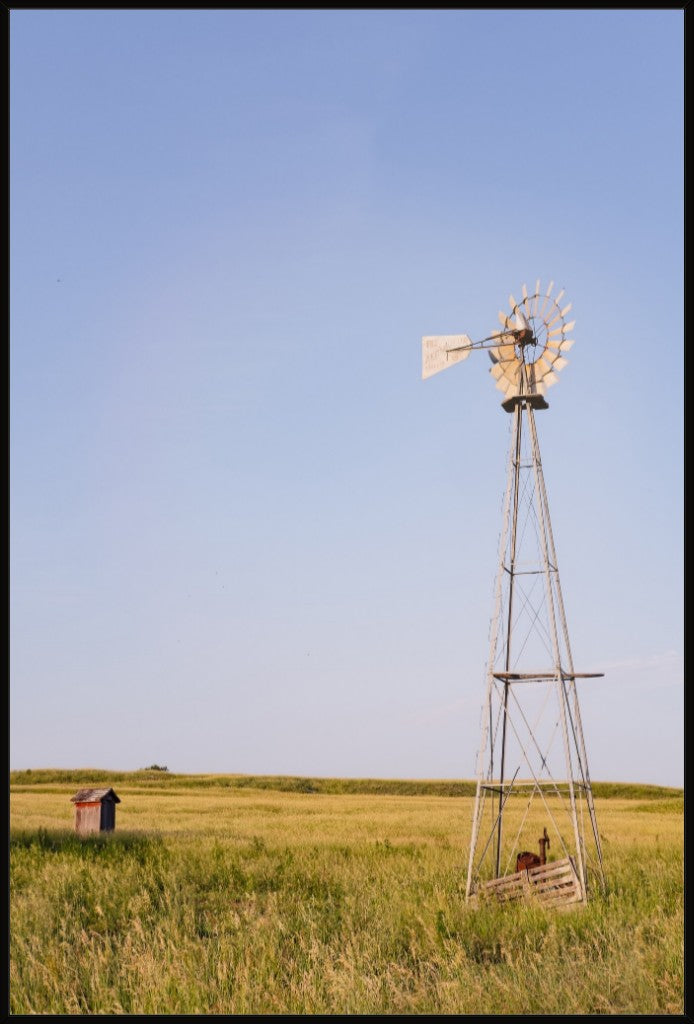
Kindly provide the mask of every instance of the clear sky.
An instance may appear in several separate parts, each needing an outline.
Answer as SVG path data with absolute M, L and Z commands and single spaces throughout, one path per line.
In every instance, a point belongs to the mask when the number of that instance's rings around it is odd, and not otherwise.
M 593 779 L 683 784 L 683 11 L 16 11 L 11 27 L 11 521 L 11 767 L 100 767 L 127 770 L 157 762 L 173 771 L 427 778 L 474 777 L 510 427 L 483 353 L 423 383 L 420 337 L 440 332 L 487 336 L 523 282 L 556 280 L 573 303 L 576 345 L 537 422 L 576 670 L 606 672 L 579 689 Z

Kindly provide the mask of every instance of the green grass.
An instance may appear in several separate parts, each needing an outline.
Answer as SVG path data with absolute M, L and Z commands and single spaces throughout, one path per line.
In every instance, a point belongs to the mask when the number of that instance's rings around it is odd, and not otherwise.
M 167 1014 L 681 1014 L 683 1010 L 683 873 L 681 791 L 631 787 L 627 795 L 596 798 L 609 889 L 583 908 L 561 912 L 526 906 L 470 908 L 464 901 L 465 866 L 471 809 L 471 797 L 435 791 L 373 793 L 345 780 L 308 780 L 355 787 L 338 793 L 286 789 L 239 783 L 240 777 L 205 776 L 202 782 L 157 772 L 156 784 L 133 773 L 94 779 L 81 772 L 46 777 L 13 772 L 11 800 L 10 991 L 11 1013 Z M 115 834 L 80 839 L 73 833 L 70 794 L 91 781 L 115 785 L 121 798 Z

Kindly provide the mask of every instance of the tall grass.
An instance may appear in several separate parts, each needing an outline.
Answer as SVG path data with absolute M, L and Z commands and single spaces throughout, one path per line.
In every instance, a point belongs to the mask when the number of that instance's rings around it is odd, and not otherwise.
M 116 833 L 79 840 L 72 830 L 71 784 L 41 794 L 17 789 L 11 806 L 11 1013 L 372 1014 L 683 1013 L 682 820 L 672 797 L 645 815 L 633 800 L 603 800 L 598 806 L 609 889 L 580 910 L 560 912 L 525 906 L 469 908 L 464 901 L 464 866 L 471 808 L 470 798 L 357 794 L 327 795 L 212 788 L 171 788 L 167 778 L 157 790 L 135 786 L 119 807 Z

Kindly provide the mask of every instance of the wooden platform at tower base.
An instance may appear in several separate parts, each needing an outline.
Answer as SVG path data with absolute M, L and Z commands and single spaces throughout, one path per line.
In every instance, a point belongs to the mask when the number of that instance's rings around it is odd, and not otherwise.
M 538 902 L 543 906 L 554 907 L 583 902 L 580 882 L 572 858 L 566 858 L 561 860 L 552 862 L 479 884 L 472 895 L 474 901 L 494 899 L 500 902 L 521 899 Z

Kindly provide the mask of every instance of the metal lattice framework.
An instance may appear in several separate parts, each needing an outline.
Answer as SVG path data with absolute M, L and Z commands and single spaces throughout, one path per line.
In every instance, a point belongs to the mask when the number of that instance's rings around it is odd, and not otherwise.
M 466 889 L 468 900 L 489 894 L 510 898 L 535 890 L 547 903 L 585 901 L 594 882 L 604 886 L 601 845 L 592 794 L 576 684 L 577 679 L 595 677 L 602 673 L 577 673 L 574 668 L 535 420 L 535 410 L 548 408 L 544 395 L 568 361 L 563 354 L 574 344 L 568 336 L 575 322 L 565 322 L 571 305 L 562 305 L 563 291 L 552 298 L 553 283 L 542 293 L 539 280 L 532 295 L 523 284 L 521 301 L 509 297 L 510 313 L 499 312 L 500 328 L 476 343 L 466 335 L 430 336 L 422 338 L 422 374 L 425 378 L 467 357 L 475 349 L 486 349 L 492 361 L 491 373 L 504 396 L 501 406 L 511 415 L 509 452 L 484 699 Z M 540 858 L 531 852 L 540 832 Z M 545 862 L 545 852 L 549 847 L 558 861 Z

